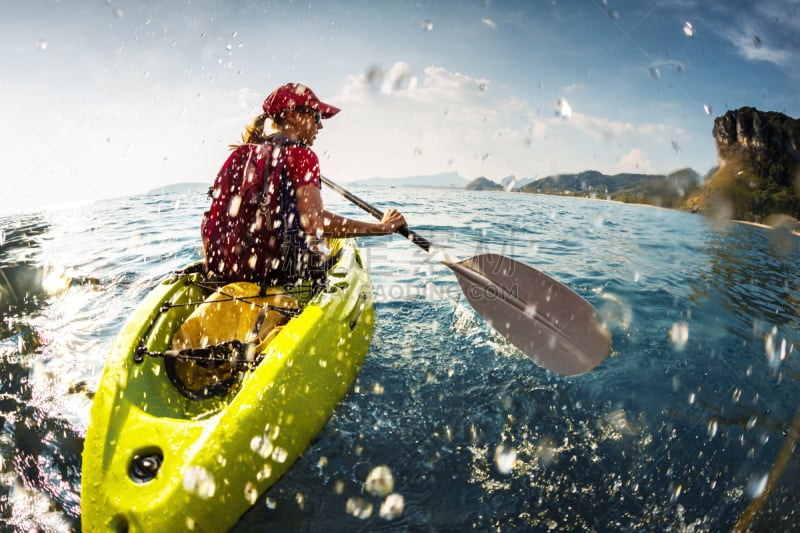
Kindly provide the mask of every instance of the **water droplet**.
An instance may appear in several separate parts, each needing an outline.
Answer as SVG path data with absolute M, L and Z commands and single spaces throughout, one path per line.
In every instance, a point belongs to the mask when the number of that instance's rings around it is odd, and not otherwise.
M 562 118 L 570 118 L 573 112 L 571 107 L 567 100 L 561 97 L 556 104 L 556 115 Z
M 269 438 L 265 436 L 256 436 L 252 438 L 250 445 L 251 450 L 255 452 L 259 455 L 264 458 L 268 458 L 272 454 L 273 450 L 273 445 Z
M 539 462 L 544 466 L 549 466 L 555 459 L 558 452 L 557 445 L 554 439 L 549 436 L 544 436 L 536 443 L 536 454 Z
M 186 491 L 197 495 L 202 499 L 208 499 L 214 496 L 216 486 L 213 477 L 208 471 L 201 467 L 197 466 L 191 466 L 186 469 L 183 478 L 183 486 Z
M 280 463 L 284 463 L 288 456 L 288 451 L 282 447 L 276 446 L 272 454 L 272 458 L 275 462 Z
M 503 474 L 509 474 L 516 464 L 517 450 L 512 447 L 501 444 L 495 449 L 494 460 L 498 471 Z
M 334 483 L 334 493 L 338 495 L 342 495 L 345 489 L 345 482 L 340 479 Z
M 433 25 L 432 21 L 428 20 L 426 20 L 422 22 L 421 26 L 422 30 L 427 31 L 432 31 L 433 29 Z
M 696 399 L 696 394 L 697 393 L 693 392 L 691 393 L 690 393 L 688 401 L 689 404 L 692 405 L 695 403 Z
M 672 140 L 671 143 L 673 149 L 676 154 L 680 154 L 681 152 L 681 146 L 674 140 Z
M 652 79 L 656 80 L 660 79 L 661 75 L 660 70 L 658 67 L 649 67 L 648 70 L 649 74 Z
M 715 419 L 711 419 L 708 425 L 708 433 L 710 438 L 712 439 L 717 435 L 718 429 L 718 421 L 714 418 Z
M 389 467 L 385 465 L 381 465 L 376 467 L 369 473 L 365 482 L 365 488 L 367 492 L 376 496 L 385 496 L 394 491 L 394 480 L 393 475 Z
M 766 487 L 768 479 L 768 474 L 764 474 L 763 476 L 753 475 L 748 482 L 747 487 L 747 493 L 751 498 L 755 498 L 760 496 L 764 491 Z
M 692 38 L 695 36 L 695 31 L 694 27 L 691 23 L 687 21 L 684 25 L 683 30 L 684 33 L 687 37 Z
M 40 39 L 36 41 L 36 48 L 41 51 L 43 51 L 47 49 L 48 45 L 47 41 L 43 39 Z
M 671 343 L 676 351 L 681 351 L 685 348 L 689 335 L 689 327 L 687 323 L 683 322 L 677 322 L 672 325 L 669 334 Z
M 711 115 L 712 111 L 712 107 L 710 105 L 706 104 L 704 104 L 703 107 L 704 111 L 706 114 L 707 115 Z
M 736 387 L 738 388 L 735 388 L 732 394 L 732 399 L 734 403 L 739 403 L 740 401 L 742 392 L 740 388 Z
M 765 338 L 765 350 L 768 366 L 773 370 L 777 370 L 781 363 L 786 357 L 786 352 L 787 348 L 785 339 L 782 340 L 780 347 L 776 347 L 775 342 L 775 335 L 777 331 L 774 327 L 773 331 L 767 334 Z
M 401 516 L 404 510 L 404 497 L 396 492 L 387 496 L 385 500 L 381 504 L 379 512 L 380 517 L 386 520 L 392 520 Z
M 251 505 L 255 504 L 258 498 L 258 490 L 255 484 L 251 482 L 247 482 L 244 488 L 244 496 L 245 500 L 249 502 Z
M 670 501 L 671 503 L 675 503 L 678 499 L 682 491 L 682 485 L 678 484 L 676 488 L 674 490 L 671 496 Z
M 373 504 L 360 497 L 350 497 L 346 503 L 346 512 L 355 517 L 364 520 L 372 516 Z
M 267 479 L 271 476 L 272 471 L 271 470 L 271 466 L 267 463 L 265 463 L 261 469 L 257 474 L 257 477 L 256 475 L 258 481 L 263 481 Z

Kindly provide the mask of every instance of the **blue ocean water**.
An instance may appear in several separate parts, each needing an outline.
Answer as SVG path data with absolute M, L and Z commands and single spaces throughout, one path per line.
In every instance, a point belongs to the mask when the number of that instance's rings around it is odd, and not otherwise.
M 377 320 L 372 347 L 357 382 L 320 435 L 284 478 L 255 504 L 234 531 L 576 531 L 661 530 L 694 531 L 799 529 L 800 465 L 795 445 L 800 429 L 800 238 L 779 230 L 713 221 L 687 213 L 594 200 L 505 193 L 396 189 L 356 189 L 357 194 L 382 207 L 399 206 L 414 229 L 457 258 L 490 251 L 510 256 L 542 271 L 578 292 L 598 309 L 612 330 L 612 355 L 592 373 L 567 379 L 538 367 L 490 329 L 466 304 L 453 273 L 400 237 L 360 239 L 374 284 Z M 129 313 L 163 275 L 200 258 L 198 222 L 207 204 L 203 190 L 109 200 L 71 209 L 0 219 L 0 530 L 80 531 L 80 455 L 91 403 L 111 342 Z M 380 512 L 383 500 L 364 491 L 366 476 L 380 464 L 389 467 L 405 506 L 397 517 Z M 325 194 L 330 209 L 353 216 L 366 217 L 343 199 Z

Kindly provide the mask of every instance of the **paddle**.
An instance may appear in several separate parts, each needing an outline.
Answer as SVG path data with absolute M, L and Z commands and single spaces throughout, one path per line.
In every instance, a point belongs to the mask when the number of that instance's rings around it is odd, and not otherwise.
M 609 330 L 599 318 L 594 308 L 582 297 L 557 281 L 525 264 L 498 254 L 483 254 L 460 261 L 456 261 L 444 255 L 440 261 L 454 272 L 469 303 L 494 329 L 542 367 L 561 375 L 578 375 L 589 371 L 601 363 L 609 353 L 611 340 Z M 378 219 L 383 218 L 383 212 L 323 176 L 323 183 Z M 433 244 L 404 225 L 398 232 L 426 251 L 431 252 Z

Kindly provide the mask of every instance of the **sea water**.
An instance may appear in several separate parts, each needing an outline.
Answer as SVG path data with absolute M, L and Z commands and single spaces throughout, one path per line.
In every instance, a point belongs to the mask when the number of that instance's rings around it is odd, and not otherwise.
M 800 428 L 800 275 L 800 238 L 779 230 L 713 221 L 687 213 L 595 200 L 509 193 L 373 188 L 354 191 L 377 206 L 401 208 L 413 228 L 455 258 L 489 252 L 507 255 L 542 271 L 579 293 L 598 309 L 613 335 L 611 356 L 592 373 L 564 378 L 537 366 L 487 326 L 468 306 L 451 271 L 399 236 L 358 240 L 374 284 L 376 324 L 372 347 L 356 383 L 315 442 L 275 486 L 259 498 L 234 531 L 425 531 L 632 530 L 721 531 L 739 525 L 771 530 L 797 529 L 800 470 L 794 445 Z M 208 201 L 201 190 L 103 201 L 76 208 L 0 219 L 0 530 L 80 531 L 81 453 L 91 402 L 113 339 L 128 315 L 162 276 L 200 258 L 199 222 Z M 326 193 L 328 208 L 350 216 L 367 217 L 344 200 Z M 391 480 L 391 492 L 370 490 L 377 472 Z

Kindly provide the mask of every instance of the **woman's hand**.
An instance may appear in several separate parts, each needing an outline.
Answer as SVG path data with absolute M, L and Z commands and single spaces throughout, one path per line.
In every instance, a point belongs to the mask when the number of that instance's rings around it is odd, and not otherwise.
M 380 225 L 384 226 L 386 233 L 395 233 L 400 227 L 407 226 L 407 223 L 403 215 L 395 209 L 391 208 L 385 212 L 381 221 Z

